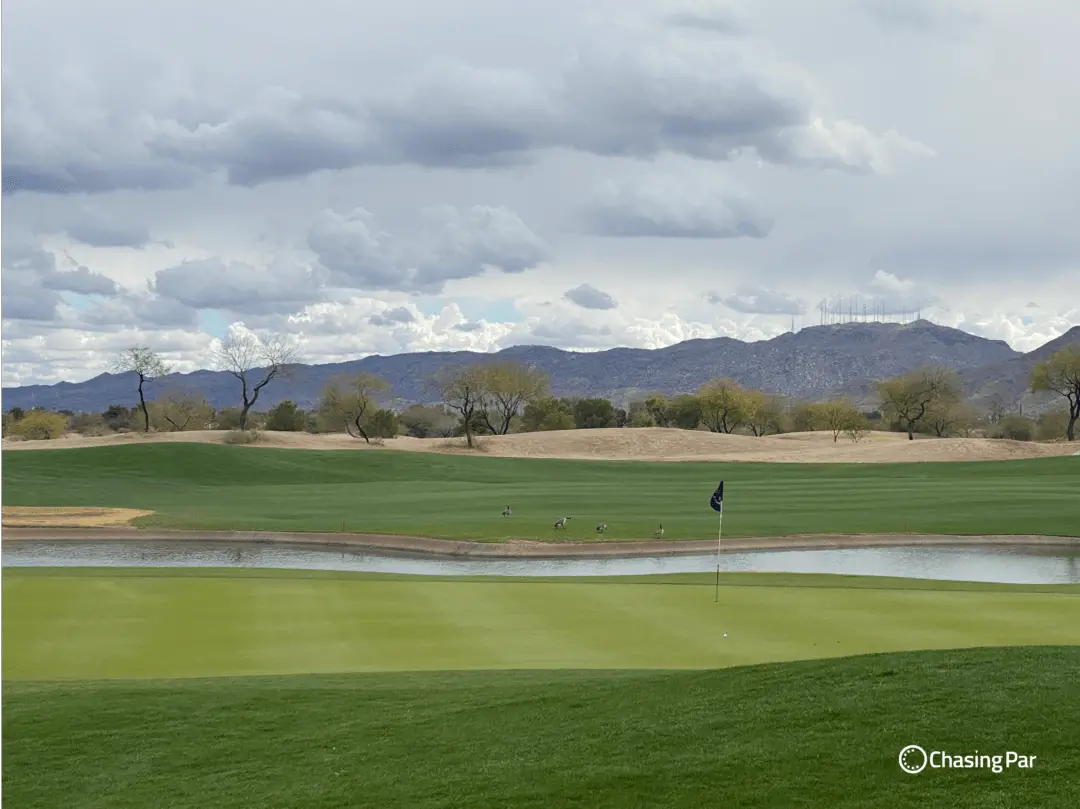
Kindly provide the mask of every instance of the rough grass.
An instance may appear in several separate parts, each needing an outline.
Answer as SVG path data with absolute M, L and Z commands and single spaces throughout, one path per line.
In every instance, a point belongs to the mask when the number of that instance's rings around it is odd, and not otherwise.
M 386 451 L 356 452 L 285 450 L 192 444 L 150 444 L 47 452 L 4 452 L 3 505 L 127 507 L 156 512 L 135 523 L 170 528 L 308 531 L 351 531 L 499 541 L 509 538 L 596 540 L 595 523 L 608 523 L 605 539 L 648 539 L 661 522 L 668 540 L 714 537 L 718 521 L 706 503 L 719 478 L 727 482 L 725 536 L 777 536 L 806 533 L 1076 534 L 1080 521 L 1080 465 L 1072 458 L 940 464 L 637 463 L 451 456 Z M 555 518 L 573 516 L 566 532 L 551 529 Z M 512 519 L 499 516 L 507 503 L 515 510 Z
M 821 586 L 786 587 L 794 577 L 773 577 L 773 585 L 733 587 L 728 582 L 755 582 L 759 574 L 727 575 L 717 604 L 709 577 L 698 577 L 696 586 L 625 582 L 431 581 L 427 577 L 287 576 L 261 571 L 259 576 L 147 575 L 139 571 L 40 569 L 29 573 L 9 568 L 3 574 L 3 677 L 10 680 L 189 677 L 444 669 L 718 668 L 757 663 L 919 649 L 982 646 L 1080 644 L 1080 595 L 1075 588 L 968 588 L 954 584 L 921 582 L 907 590 L 896 583 L 846 577 L 805 577 Z
M 98 683 L 4 683 L 3 792 L 8 804 L 26 809 L 143 809 L 147 807 L 321 809 L 367 806 L 383 809 L 444 809 L 462 807 L 621 809 L 683 807 L 829 807 L 833 809 L 903 809 L 918 807 L 1074 807 L 1079 805 L 1080 726 L 1073 710 L 1080 701 L 1080 649 L 1076 648 L 1017 648 L 896 654 L 700 672 L 480 672 Z M 931 770 L 908 776 L 898 768 L 899 749 L 912 743 L 956 754 L 1016 752 L 1038 756 L 1032 770 Z

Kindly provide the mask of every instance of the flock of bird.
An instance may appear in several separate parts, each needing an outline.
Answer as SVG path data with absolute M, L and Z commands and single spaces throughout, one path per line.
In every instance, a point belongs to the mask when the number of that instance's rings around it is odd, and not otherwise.
M 554 525 L 554 529 L 565 529 L 568 522 L 571 518 L 570 516 L 564 516 L 555 521 Z M 596 525 L 596 533 L 601 534 L 606 532 L 608 528 L 606 523 L 601 522 Z M 664 537 L 664 529 L 661 523 L 653 535 L 658 539 Z M 502 513 L 503 518 L 512 516 L 512 509 L 508 504 Z

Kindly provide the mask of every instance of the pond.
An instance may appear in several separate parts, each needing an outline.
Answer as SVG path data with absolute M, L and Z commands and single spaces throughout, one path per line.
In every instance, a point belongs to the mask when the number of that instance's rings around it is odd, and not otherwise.
M 3 567 L 153 567 L 283 569 L 368 572 L 446 576 L 467 575 L 518 576 L 615 576 L 715 571 L 716 554 L 578 559 L 440 559 L 381 554 L 348 548 L 204 541 L 64 541 L 8 541 L 2 547 Z M 722 572 L 824 573 L 1016 584 L 1080 584 L 1080 557 L 1062 549 L 1020 549 L 926 546 L 880 548 L 731 552 L 719 556 Z

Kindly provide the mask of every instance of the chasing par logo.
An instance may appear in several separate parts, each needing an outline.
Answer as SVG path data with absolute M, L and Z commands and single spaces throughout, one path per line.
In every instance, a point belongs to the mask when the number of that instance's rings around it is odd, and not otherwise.
M 918 774 L 924 770 L 928 761 L 928 757 L 925 750 L 918 745 L 908 745 L 901 750 L 899 756 L 899 764 L 902 770 L 909 774 Z
M 1020 754 L 1010 750 L 1002 754 L 981 754 L 977 751 L 973 754 L 958 755 L 935 750 L 928 753 L 923 747 L 914 744 L 905 746 L 900 752 L 898 758 L 899 766 L 905 773 L 913 775 L 923 772 L 928 766 L 932 769 L 988 769 L 997 775 L 1008 768 L 1025 769 L 1033 769 L 1037 756 Z

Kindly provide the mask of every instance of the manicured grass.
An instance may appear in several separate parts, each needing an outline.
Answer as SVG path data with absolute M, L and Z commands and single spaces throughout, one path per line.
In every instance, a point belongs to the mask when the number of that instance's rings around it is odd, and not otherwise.
M 724 586 L 718 604 L 709 585 L 500 581 L 431 581 L 423 577 L 168 576 L 102 571 L 73 575 L 61 568 L 26 575 L 9 567 L 3 575 L 3 677 L 8 680 L 188 677 L 444 669 L 710 668 L 887 651 L 982 646 L 1080 644 L 1080 595 L 1074 587 L 1051 593 L 1034 590 L 967 590 L 945 584 L 934 590 L 855 587 Z
M 702 672 L 473 672 L 103 683 L 4 683 L 3 794 L 8 804 L 24 809 L 143 809 L 147 807 L 318 809 L 357 807 L 428 809 L 459 807 L 623 809 L 681 807 L 807 807 L 899 809 L 914 807 L 1079 806 L 1080 727 L 1073 708 L 1080 703 L 1080 649 L 1051 647 L 907 653 Z M 910 776 L 899 769 L 897 754 L 908 743 L 956 754 L 1017 752 L 1038 757 L 1032 770 L 932 769 Z
M 140 523 L 159 527 L 283 531 L 341 531 L 389 533 L 497 541 L 513 537 L 570 540 L 596 539 L 596 522 L 608 523 L 607 539 L 648 539 L 659 522 L 665 526 L 665 539 L 715 537 L 717 519 L 706 503 L 719 478 L 726 480 L 725 536 L 778 536 L 802 533 L 878 533 L 1019 534 L 1076 535 L 1080 524 L 1080 460 L 1069 457 L 1024 461 L 879 465 L 708 463 L 658 464 L 445 456 L 391 451 L 350 452 L 283 450 L 188 444 L 4 452 L 3 497 L 4 505 L 131 507 L 156 511 Z M 572 515 L 567 531 L 553 531 L 555 518 Z M 499 516 L 507 503 L 515 509 L 512 519 Z

